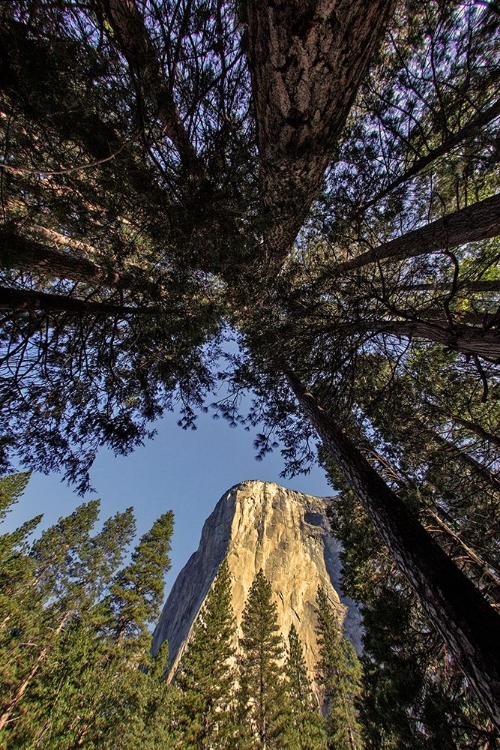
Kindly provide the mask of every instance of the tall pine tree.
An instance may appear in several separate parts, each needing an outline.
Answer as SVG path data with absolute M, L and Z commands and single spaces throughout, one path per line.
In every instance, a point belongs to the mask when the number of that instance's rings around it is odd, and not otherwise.
M 318 639 L 320 650 L 320 661 L 318 667 L 318 680 L 324 687 L 327 706 L 327 725 L 328 747 L 337 750 L 363 750 L 362 728 L 358 718 L 357 702 L 361 694 L 361 666 L 353 647 L 348 639 L 342 637 L 337 616 L 324 590 L 319 588 L 317 597 Z
M 235 624 L 232 606 L 232 587 L 228 565 L 225 559 L 221 566 L 196 622 L 195 629 L 176 675 L 176 684 L 180 691 L 177 701 L 177 722 L 180 733 L 179 748 L 210 749 L 234 747 L 235 728 L 233 718 L 235 690 L 234 648 Z
M 242 618 L 242 636 L 241 641 L 239 707 L 243 729 L 242 747 L 283 748 L 288 746 L 288 709 L 286 692 L 281 667 L 284 655 L 284 649 L 278 626 L 276 602 L 273 602 L 271 585 L 260 568 L 251 587 Z
M 150 637 L 147 624 L 158 614 L 163 594 L 163 577 L 170 564 L 168 554 L 173 514 L 165 513 L 142 538 L 135 550 L 130 564 L 119 570 L 135 531 L 135 523 L 131 508 L 108 519 L 98 533 L 91 534 L 99 513 L 99 500 L 82 505 L 66 518 L 62 518 L 29 546 L 27 536 L 36 520 L 0 538 L 1 563 L 0 590 L 1 623 L 0 634 L 0 743 L 8 747 L 42 747 L 57 750 L 83 746 L 105 748 L 115 747 L 119 736 L 121 748 L 170 746 L 171 696 L 157 661 L 149 657 Z M 0 503 L 7 509 L 26 482 L 20 477 L 0 483 Z
M 312 690 L 303 653 L 302 645 L 295 627 L 292 623 L 289 634 L 289 648 L 288 655 L 285 665 L 285 672 L 288 682 L 288 690 L 291 730 L 297 750 L 323 750 L 327 747 L 324 723 L 319 711 L 318 702 Z

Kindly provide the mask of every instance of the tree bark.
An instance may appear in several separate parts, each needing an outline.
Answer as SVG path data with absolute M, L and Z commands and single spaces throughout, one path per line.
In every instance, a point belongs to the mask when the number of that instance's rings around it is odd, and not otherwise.
M 154 314 L 158 312 L 157 308 L 143 307 L 128 307 L 100 302 L 95 302 L 62 295 L 57 295 L 30 290 L 9 288 L 0 286 L 0 310 L 9 310 L 20 311 L 35 310 L 47 312 L 63 312 L 71 314 L 114 315 L 131 315 Z
M 268 258 L 282 261 L 288 252 L 319 190 L 333 148 L 342 130 L 363 76 L 380 41 L 394 4 L 393 0 L 373 0 L 369 4 L 362 0 L 289 0 L 279 3 L 268 0 L 246 0 L 249 37 L 248 59 L 251 72 L 259 152 L 262 201 L 266 224 L 264 249 Z
M 293 373 L 288 373 L 288 382 L 301 407 L 320 437 L 324 446 L 365 509 L 398 565 L 418 597 L 424 609 L 445 642 L 456 664 L 462 671 L 496 726 L 500 728 L 500 618 L 467 577 L 460 571 L 408 510 L 400 499 L 385 483 L 330 415 L 326 413 Z
M 1 227 L 0 232 L 0 263 L 3 267 L 40 273 L 47 276 L 91 284 L 97 282 L 102 285 L 120 289 L 138 289 L 143 288 L 148 292 L 154 287 L 147 282 L 139 280 L 133 273 L 114 271 L 105 268 L 86 258 L 54 249 L 21 234 L 11 227 Z M 50 238 L 50 230 L 45 230 Z M 68 239 L 68 244 L 75 241 Z
M 376 320 L 374 321 L 359 321 L 339 326 L 339 331 L 343 328 L 358 332 L 363 331 L 376 333 L 384 333 L 407 338 L 420 338 L 440 344 L 447 348 L 467 354 L 471 354 L 495 361 L 500 361 L 500 332 L 496 330 L 485 330 L 481 328 L 459 324 L 454 324 L 453 328 L 440 323 L 418 320 L 390 321 Z
M 356 270 L 372 263 L 387 259 L 403 260 L 459 246 L 471 242 L 492 238 L 500 235 L 500 194 L 497 194 L 428 224 L 421 228 L 413 231 L 344 262 L 340 263 L 332 269 L 330 276 L 335 278 L 346 272 Z

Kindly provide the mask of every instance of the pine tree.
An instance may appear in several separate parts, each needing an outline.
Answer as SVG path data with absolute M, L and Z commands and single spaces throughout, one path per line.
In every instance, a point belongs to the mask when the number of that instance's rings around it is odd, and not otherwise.
M 232 717 L 234 706 L 235 682 L 235 671 L 233 667 L 235 627 L 232 605 L 232 588 L 227 559 L 221 566 L 196 622 L 195 627 L 175 679 L 180 694 L 177 700 L 178 722 L 181 736 L 179 748 L 209 749 L 234 747 L 235 726 Z
M 284 655 L 283 643 L 279 633 L 276 604 L 272 599 L 272 589 L 261 568 L 253 581 L 243 613 L 241 626 L 242 630 L 239 681 L 239 711 L 242 723 L 242 747 L 282 748 L 287 747 L 288 711 L 286 690 L 282 674 L 282 663 Z
M 327 725 L 328 747 L 338 750 L 363 750 L 362 728 L 358 718 L 357 704 L 361 694 L 361 666 L 351 642 L 341 634 L 336 614 L 324 590 L 320 587 L 317 598 L 318 640 L 320 648 L 320 661 L 318 665 L 318 680 L 324 688 L 327 707 Z
M 0 548 L 4 557 L 0 579 L 0 600 L 3 618 L 0 634 L 0 676 L 2 687 L 0 698 L 0 741 L 10 747 L 45 747 L 56 750 L 82 746 L 112 748 L 120 737 L 121 748 L 171 746 L 172 691 L 168 689 L 158 660 L 166 658 L 166 644 L 157 660 L 150 659 L 148 624 L 158 614 L 163 594 L 163 577 L 170 564 L 168 554 L 173 514 L 164 514 L 142 538 L 133 553 L 131 563 L 119 571 L 135 530 L 135 522 L 131 508 L 108 519 L 99 533 L 91 534 L 100 509 L 98 500 L 80 506 L 70 515 L 48 529 L 28 547 L 26 537 L 32 526 L 29 522 L 18 530 L 0 538 Z M 20 487 L 22 483 L 9 481 L 0 485 L 0 490 Z M 21 574 L 17 583 L 11 574 L 16 571 Z
M 318 702 L 312 690 L 303 653 L 296 627 L 292 624 L 289 634 L 289 648 L 288 655 L 285 665 L 285 672 L 288 682 L 287 688 L 289 701 L 291 726 L 295 739 L 295 746 L 300 750 L 323 750 L 327 747 L 324 723 L 319 711 Z
M 109 608 L 108 623 L 109 633 L 118 642 L 130 640 L 135 649 L 139 637 L 145 642 L 149 639 L 148 625 L 159 617 L 164 586 L 164 576 L 170 568 L 170 560 L 169 556 L 171 535 L 173 531 L 173 513 L 169 511 L 157 519 L 149 532 L 142 536 L 132 555 L 131 563 L 116 575 L 111 587 L 107 602 Z

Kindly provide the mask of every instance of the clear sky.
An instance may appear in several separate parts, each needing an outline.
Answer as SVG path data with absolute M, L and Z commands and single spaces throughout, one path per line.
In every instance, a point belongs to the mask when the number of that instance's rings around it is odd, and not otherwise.
M 170 590 L 175 578 L 198 545 L 203 524 L 224 492 L 239 482 L 249 479 L 279 482 L 288 488 L 319 496 L 331 495 L 332 491 L 321 469 L 314 467 L 309 475 L 284 480 L 279 477 L 284 465 L 278 450 L 260 462 L 256 461 L 252 434 L 239 427 L 232 430 L 224 420 L 214 420 L 210 414 L 199 415 L 197 431 L 184 431 L 176 425 L 178 417 L 173 413 L 168 415 L 156 425 L 158 432 L 156 438 L 126 457 L 115 457 L 108 451 L 101 451 L 91 473 L 92 484 L 97 491 L 86 496 L 86 500 L 96 497 L 101 498 L 101 521 L 128 506 L 134 506 L 139 534 L 144 533 L 161 513 L 171 509 L 175 517 L 175 527 L 172 545 L 172 568 L 166 579 L 166 594 Z M 26 492 L 2 525 L 2 530 L 8 531 L 40 512 L 44 513 L 44 527 L 54 523 L 60 516 L 69 514 L 82 500 L 71 488 L 61 483 L 60 476 L 34 474 Z

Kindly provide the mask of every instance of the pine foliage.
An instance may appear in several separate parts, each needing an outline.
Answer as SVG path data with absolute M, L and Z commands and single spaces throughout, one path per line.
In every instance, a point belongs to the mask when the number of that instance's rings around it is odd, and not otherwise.
M 232 588 L 228 564 L 224 559 L 196 621 L 195 627 L 175 678 L 176 686 L 179 690 L 176 706 L 177 715 L 176 722 L 180 736 L 178 748 L 219 749 L 234 747 L 234 737 L 236 730 L 234 721 L 235 683 L 234 657 L 235 653 L 235 623 L 232 608 Z
M 292 623 L 289 634 L 289 646 L 285 669 L 289 706 L 289 731 L 294 737 L 294 746 L 299 750 L 326 750 L 326 735 L 324 723 L 319 711 L 318 701 L 312 690 L 300 640 L 295 627 Z
M 317 628 L 320 651 L 320 661 L 318 667 L 318 680 L 324 689 L 327 708 L 327 724 L 328 746 L 340 750 L 362 750 L 364 745 L 358 711 L 362 689 L 361 684 L 362 672 L 360 663 L 350 641 L 342 635 L 338 622 L 338 618 L 324 590 L 319 588 L 317 600 Z
M 240 719 L 245 734 L 243 747 L 286 747 L 287 737 L 287 707 L 284 700 L 285 686 L 282 669 L 284 654 L 284 645 L 279 632 L 276 603 L 273 601 L 271 585 L 260 568 L 251 586 L 243 613 L 241 626 L 242 634 L 239 644 L 241 651 L 239 670 L 239 693 L 238 698 Z
M 43 532 L 39 538 L 30 543 L 26 537 L 33 528 L 33 523 L 24 524 L 19 530 L 0 537 L 3 561 L 0 583 L 0 679 L 2 686 L 0 701 L 0 739 L 8 747 L 42 747 L 51 750 L 65 750 L 70 747 L 113 748 L 119 736 L 123 748 L 158 746 L 154 737 L 161 738 L 164 748 L 169 746 L 168 727 L 171 703 L 161 667 L 149 657 L 148 625 L 158 613 L 163 594 L 163 578 L 170 565 L 168 554 L 172 525 L 172 513 L 164 514 L 142 538 L 133 553 L 131 563 L 121 568 L 126 552 L 135 532 L 135 522 L 131 508 L 108 519 L 97 533 L 92 533 L 99 514 L 99 500 L 81 505 L 71 514 Z M 0 492 L 7 508 L 26 484 L 26 476 L 1 482 Z M 158 709 L 163 719 L 154 718 Z M 164 648 L 159 658 L 166 658 Z

